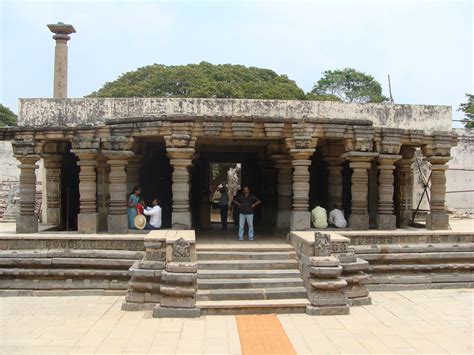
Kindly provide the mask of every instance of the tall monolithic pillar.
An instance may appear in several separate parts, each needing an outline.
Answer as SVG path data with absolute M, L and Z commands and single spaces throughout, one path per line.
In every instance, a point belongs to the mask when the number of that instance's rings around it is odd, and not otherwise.
M 293 169 L 290 155 L 286 154 L 276 154 L 271 156 L 276 163 L 275 166 L 278 172 L 277 177 L 277 191 L 278 195 L 277 200 L 277 229 L 288 229 L 290 228 L 292 197 L 292 171 Z
M 290 155 L 292 156 L 293 176 L 293 208 L 290 219 L 290 230 L 306 230 L 311 228 L 311 218 L 309 210 L 309 199 L 310 177 L 309 168 L 311 164 L 311 157 L 316 149 L 290 149 Z
M 339 157 L 328 157 L 324 159 L 328 165 L 327 167 L 328 171 L 328 206 L 330 210 L 334 205 L 341 210 L 342 206 L 342 174 L 343 166 L 342 168 L 343 159 Z
M 356 230 L 364 230 L 369 228 L 368 201 L 368 171 L 371 165 L 371 160 L 379 154 L 376 153 L 351 151 L 342 155 L 342 157 L 349 160 L 349 166 L 352 170 L 351 185 L 351 214 L 349 218 L 349 228 Z
M 53 98 L 67 98 L 67 87 L 68 65 L 68 48 L 67 43 L 70 39 L 70 34 L 76 32 L 73 26 L 59 22 L 60 23 L 47 25 L 51 32 L 56 33 L 53 37 L 56 41 L 55 52 L 54 79 Z
M 413 166 L 415 149 L 411 147 L 402 147 L 401 151 L 402 155 L 402 159 L 398 161 L 399 173 L 399 185 L 400 197 L 399 202 L 400 226 L 405 227 L 411 224 L 413 213 L 413 186 L 414 182 L 413 171 Z
M 35 143 L 32 141 L 13 140 L 12 145 L 15 157 L 20 163 L 19 167 L 20 171 L 20 199 L 19 203 L 20 207 L 20 213 L 16 220 L 16 233 L 34 233 L 38 232 L 38 219 L 35 213 L 36 189 L 36 170 L 38 166 L 36 164 L 40 158 Z
M 433 230 L 445 230 L 449 229 L 449 217 L 445 209 L 446 181 L 445 171 L 449 168 L 446 164 L 451 158 L 447 156 L 432 156 L 426 159 L 430 163 L 431 177 L 431 208 L 426 220 L 426 228 Z
M 168 147 L 167 152 L 170 160 L 170 164 L 173 168 L 172 177 L 172 228 L 177 229 L 190 229 L 192 225 L 192 221 L 189 196 L 190 192 L 190 176 L 189 172 L 192 162 L 192 158 L 195 152 L 193 148 L 172 148 Z
M 103 151 L 107 158 L 107 163 L 110 167 L 109 176 L 109 191 L 110 197 L 109 204 L 108 227 L 108 232 L 112 234 L 124 234 L 128 233 L 128 215 L 127 211 L 128 205 L 127 199 L 128 195 L 127 186 L 127 175 L 125 169 L 128 163 L 128 160 L 133 156 L 133 152 L 129 151 Z
M 97 181 L 96 177 L 97 155 L 97 150 L 93 149 L 74 149 L 70 151 L 77 156 L 78 160 L 77 164 L 80 168 L 79 177 L 80 210 L 78 216 L 78 232 L 83 233 L 92 234 L 97 233 L 99 229 L 97 207 Z
M 46 201 L 47 205 L 46 212 L 46 223 L 53 224 L 57 226 L 61 225 L 61 171 L 63 159 L 63 154 L 45 154 L 43 155 L 46 180 Z
M 376 222 L 377 229 L 386 230 L 391 230 L 396 229 L 396 217 L 394 213 L 394 203 L 393 199 L 394 193 L 394 178 L 395 162 L 399 160 L 402 156 L 398 155 L 380 154 L 378 158 L 378 203 Z
M 109 211 L 109 167 L 106 159 L 103 155 L 99 155 L 97 163 L 97 199 L 98 215 L 99 231 L 107 230 L 107 222 Z

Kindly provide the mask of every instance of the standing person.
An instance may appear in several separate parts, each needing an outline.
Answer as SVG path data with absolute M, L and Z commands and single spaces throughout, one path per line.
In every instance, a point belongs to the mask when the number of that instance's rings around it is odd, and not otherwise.
M 228 192 L 227 188 L 225 184 L 223 184 L 219 191 L 220 191 L 221 194 L 218 205 L 219 203 L 220 214 L 222 226 L 222 230 L 227 230 L 228 206 L 229 203 Z
M 311 219 L 313 224 L 315 228 L 322 229 L 327 228 L 328 226 L 327 218 L 327 214 L 326 210 L 322 207 L 320 205 L 318 201 L 315 201 L 314 205 L 315 205 L 314 209 L 311 212 Z
M 147 223 L 145 227 L 146 230 L 153 230 L 161 228 L 162 224 L 162 209 L 159 204 L 161 202 L 157 199 L 159 198 L 154 198 L 152 202 L 152 207 L 147 207 L 143 212 L 145 215 L 150 216 L 150 220 Z
M 239 220 L 240 210 L 236 203 L 233 202 L 236 200 L 241 194 L 242 196 L 242 189 L 239 188 L 236 193 L 236 194 L 233 199 L 232 208 L 232 213 L 234 221 L 234 227 L 237 228 L 239 227 Z
M 137 204 L 140 203 L 140 198 L 139 196 L 141 192 L 141 188 L 139 186 L 135 186 L 129 196 L 128 201 L 128 225 L 129 229 L 136 229 L 136 228 L 134 224 L 134 219 L 137 215 Z
M 233 202 L 235 204 L 239 207 L 240 211 L 239 218 L 239 240 L 243 240 L 245 222 L 247 222 L 249 227 L 249 241 L 254 241 L 254 231 L 253 222 L 254 212 L 254 208 L 262 202 L 259 199 L 253 195 L 250 194 L 250 190 L 247 186 L 243 188 L 243 193 L 235 198 Z
M 328 221 L 330 225 L 332 225 L 336 227 L 337 228 L 346 228 L 347 226 L 347 222 L 342 211 L 338 209 L 336 205 L 334 205 L 332 210 L 330 212 Z

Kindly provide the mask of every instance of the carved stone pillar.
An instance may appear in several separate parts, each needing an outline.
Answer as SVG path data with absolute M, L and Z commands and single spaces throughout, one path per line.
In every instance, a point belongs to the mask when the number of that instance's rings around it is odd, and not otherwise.
M 351 205 L 351 214 L 349 218 L 349 227 L 355 230 L 363 230 L 369 228 L 368 201 L 368 171 L 371 165 L 371 160 L 378 155 L 377 153 L 365 152 L 360 152 L 350 151 L 341 156 L 349 160 L 349 165 L 352 170 L 351 185 L 351 196 L 352 200 Z
M 97 149 L 74 149 L 70 151 L 77 156 L 78 160 L 77 164 L 80 168 L 79 177 L 80 210 L 78 216 L 78 232 L 81 233 L 93 234 L 98 232 L 98 218 L 96 198 L 97 186 L 96 181 Z
M 431 208 L 426 220 L 426 228 L 433 230 L 445 230 L 449 229 L 449 217 L 445 209 L 446 179 L 445 173 L 448 168 L 446 164 L 451 158 L 447 156 L 432 156 L 426 159 L 431 164 L 430 169 L 432 171 L 431 176 Z
M 278 209 L 277 216 L 277 228 L 282 229 L 290 229 L 290 222 L 292 198 L 292 168 L 291 156 L 287 154 L 277 154 L 272 156 L 276 163 L 275 166 L 278 172 L 277 179 L 277 188 L 278 196 L 277 205 Z
M 311 164 L 310 158 L 316 149 L 290 149 L 290 153 L 292 157 L 293 175 L 293 208 L 290 220 L 290 226 L 291 230 L 305 230 L 310 228 L 311 224 L 309 208 L 309 199 L 310 177 L 309 168 Z
M 408 148 L 402 147 L 402 158 L 399 162 L 399 180 L 400 202 L 399 210 L 400 212 L 400 226 L 409 226 L 411 223 L 413 211 L 413 185 L 414 181 L 413 174 L 414 148 L 406 147 Z
M 109 211 L 109 198 L 110 200 L 109 191 L 109 167 L 106 162 L 106 157 L 100 156 L 98 160 L 97 167 L 97 203 L 98 211 L 99 231 L 107 230 L 107 222 Z
M 118 151 L 106 150 L 102 152 L 107 157 L 107 163 L 110 167 L 109 178 L 109 192 L 110 196 L 109 205 L 109 212 L 107 221 L 108 227 L 108 232 L 112 234 L 124 234 L 128 233 L 127 188 L 127 175 L 125 169 L 128 163 L 129 158 L 133 157 L 133 152 L 124 150 L 125 151 Z
M 126 167 L 127 179 L 127 190 L 128 192 L 132 192 L 133 188 L 140 185 L 139 180 L 139 173 L 141 165 L 142 156 L 140 155 L 135 155 L 129 159 L 129 161 Z
M 394 214 L 394 205 L 393 201 L 394 189 L 394 176 L 393 174 L 395 167 L 394 163 L 402 157 L 398 155 L 380 154 L 378 158 L 378 169 L 379 173 L 378 178 L 378 212 L 376 220 L 376 225 L 377 229 L 388 230 L 396 229 L 396 217 Z
M 192 158 L 194 154 L 194 148 L 167 148 L 167 152 L 170 159 L 170 163 L 173 167 L 172 180 L 172 193 L 173 197 L 172 206 L 172 228 L 179 229 L 190 229 L 192 225 L 189 196 L 190 190 L 190 178 L 189 169 L 192 163 Z
M 43 154 L 45 172 L 46 174 L 46 199 L 47 203 L 46 214 L 46 223 L 53 224 L 59 226 L 61 223 L 61 170 L 63 159 L 63 154 Z
M 330 208 L 335 205 L 338 209 L 342 208 L 342 168 L 343 159 L 336 157 L 328 157 L 324 159 L 328 164 L 328 207 Z

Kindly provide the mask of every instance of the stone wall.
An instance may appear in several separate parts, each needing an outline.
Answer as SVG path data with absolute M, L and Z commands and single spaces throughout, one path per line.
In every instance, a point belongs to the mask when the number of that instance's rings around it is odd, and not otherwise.
M 86 98 L 82 99 L 20 99 L 19 126 L 46 127 L 59 126 L 97 126 L 103 124 L 108 120 L 129 118 L 133 120 L 140 120 L 155 117 L 170 119 L 197 118 L 197 117 L 218 119 L 231 118 L 250 120 L 254 118 L 288 120 L 312 118 L 334 120 L 340 119 L 372 121 L 375 127 L 385 127 L 423 130 L 427 134 L 437 131 L 451 131 L 452 109 L 448 106 L 372 104 L 364 104 L 314 101 L 280 100 L 218 99 L 145 98 Z

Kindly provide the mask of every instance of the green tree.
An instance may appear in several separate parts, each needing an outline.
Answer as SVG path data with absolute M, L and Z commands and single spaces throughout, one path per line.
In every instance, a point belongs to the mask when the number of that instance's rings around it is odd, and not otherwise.
M 231 64 L 215 65 L 205 62 L 176 66 L 168 66 L 156 64 L 140 68 L 124 74 L 114 81 L 106 83 L 103 87 L 89 96 L 94 97 L 178 97 L 201 98 L 238 98 L 261 99 L 306 99 L 304 91 L 285 75 L 279 75 L 272 70 Z
M 466 128 L 474 128 L 474 95 L 472 94 L 466 94 L 467 99 L 467 103 L 462 103 L 458 109 L 458 111 L 460 111 L 464 112 L 465 116 L 464 120 L 464 124 Z
M 0 127 L 11 126 L 16 126 L 17 122 L 17 116 L 8 108 L 0 104 Z
M 328 70 L 323 73 L 323 77 L 316 83 L 314 85 L 311 93 L 319 97 L 325 97 L 336 98 L 342 101 L 347 102 L 365 103 L 370 102 L 382 102 L 388 99 L 382 95 L 382 86 L 371 76 L 351 68 L 346 68 L 341 70 Z

